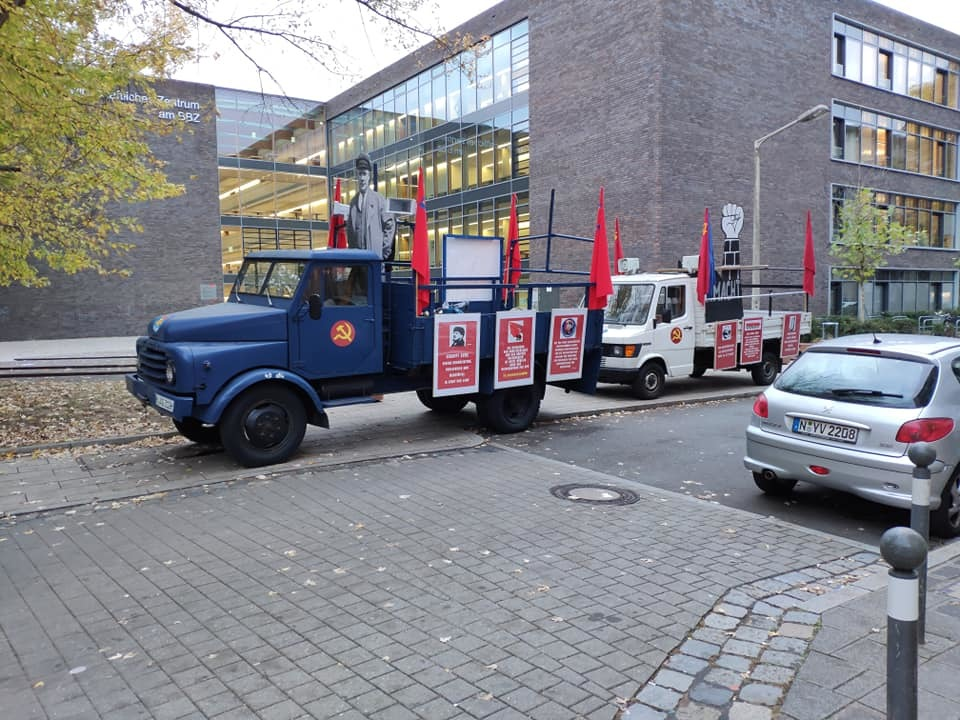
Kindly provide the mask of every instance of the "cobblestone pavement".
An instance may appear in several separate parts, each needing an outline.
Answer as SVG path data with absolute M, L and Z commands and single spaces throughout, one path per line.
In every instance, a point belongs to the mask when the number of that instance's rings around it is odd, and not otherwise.
M 862 547 L 776 521 L 631 483 L 639 501 L 628 505 L 584 504 L 556 498 L 549 493 L 556 484 L 610 484 L 607 476 L 493 446 L 470 449 L 296 472 L 266 472 L 252 478 L 8 519 L 0 527 L 0 704 L 19 718 L 326 718 L 613 718 L 635 696 L 647 698 L 651 680 L 678 656 L 699 645 L 721 597 L 730 609 L 741 596 L 730 592 L 776 576 L 848 557 L 859 563 Z

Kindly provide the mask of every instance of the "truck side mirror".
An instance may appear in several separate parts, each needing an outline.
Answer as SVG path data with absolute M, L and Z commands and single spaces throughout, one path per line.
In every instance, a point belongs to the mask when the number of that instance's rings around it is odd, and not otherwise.
M 320 318 L 322 314 L 323 305 L 323 301 L 320 295 L 315 293 L 308 297 L 309 316 L 311 319 L 316 320 Z

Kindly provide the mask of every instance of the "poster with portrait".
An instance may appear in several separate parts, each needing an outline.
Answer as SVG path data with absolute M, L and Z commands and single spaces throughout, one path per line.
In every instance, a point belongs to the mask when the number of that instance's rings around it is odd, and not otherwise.
M 729 320 L 715 323 L 714 369 L 721 370 L 731 369 L 737 367 L 737 320 Z
M 758 363 L 762 360 L 763 336 L 763 317 L 744 318 L 742 325 L 742 333 L 740 357 L 740 361 L 741 365 L 746 365 Z
M 582 375 L 587 309 L 553 309 L 551 313 L 549 342 L 548 349 L 547 382 L 580 378 Z
M 433 353 L 434 365 L 432 393 L 436 397 L 472 393 L 479 390 L 479 364 L 478 357 L 481 314 L 477 313 L 467 314 L 443 314 L 434 316 L 434 349 Z
M 791 359 L 795 357 L 799 354 L 801 313 L 786 313 L 783 318 L 783 329 L 781 345 L 781 359 Z
M 534 351 L 535 311 L 509 311 L 496 313 L 495 366 L 494 388 L 501 388 L 532 384 L 534 380 Z

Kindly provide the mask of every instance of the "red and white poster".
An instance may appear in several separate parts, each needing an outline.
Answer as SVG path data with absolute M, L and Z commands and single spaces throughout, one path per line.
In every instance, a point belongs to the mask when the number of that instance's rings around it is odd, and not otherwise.
M 582 374 L 587 309 L 553 309 L 551 315 L 548 354 L 547 382 L 580 378 Z
M 481 315 L 477 313 L 462 314 L 434 315 L 434 352 L 433 393 L 435 397 L 477 392 L 479 388 L 479 364 L 478 360 L 480 324 Z
M 799 353 L 801 313 L 786 313 L 783 319 L 783 329 L 781 345 L 781 358 L 787 359 L 796 357 Z
M 509 311 L 496 313 L 495 357 L 496 361 L 494 387 L 501 388 L 532 384 L 534 380 L 534 351 L 535 311 Z
M 714 369 L 721 370 L 736 368 L 737 362 L 737 320 L 723 321 L 715 323 Z
M 740 365 L 746 365 L 758 363 L 762 360 L 763 334 L 763 317 L 756 317 L 754 318 L 744 318 L 742 322 L 742 332 L 740 358 Z

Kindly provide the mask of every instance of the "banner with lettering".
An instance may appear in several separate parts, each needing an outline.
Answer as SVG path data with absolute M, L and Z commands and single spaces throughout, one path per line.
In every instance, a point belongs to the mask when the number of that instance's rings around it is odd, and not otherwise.
M 799 353 L 801 313 L 786 313 L 783 318 L 783 329 L 781 345 L 781 358 L 786 359 L 791 359 L 797 356 Z
M 714 361 L 714 369 L 719 370 L 734 369 L 737 364 L 737 320 L 729 320 L 716 323 L 715 328 Z
M 534 351 L 535 311 L 509 311 L 496 313 L 495 361 L 496 359 L 494 388 L 501 388 L 533 384 L 534 378 Z
M 551 313 L 549 345 L 548 349 L 547 382 L 580 378 L 582 374 L 587 309 L 554 309 Z
M 742 333 L 740 357 L 740 365 L 746 365 L 758 363 L 762 360 L 763 338 L 763 317 L 753 317 L 751 318 L 744 318 L 742 325 L 743 329 Z
M 479 390 L 479 366 L 478 357 L 481 314 L 477 313 L 434 315 L 434 367 L 432 392 L 435 397 L 473 393 Z

